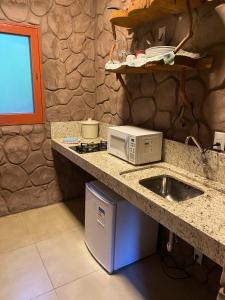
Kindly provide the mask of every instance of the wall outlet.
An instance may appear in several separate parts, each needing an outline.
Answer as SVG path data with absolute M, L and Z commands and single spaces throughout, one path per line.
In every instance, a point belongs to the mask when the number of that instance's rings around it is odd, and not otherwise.
M 196 249 L 194 249 L 194 261 L 195 259 L 197 263 L 201 265 L 202 263 L 203 258 L 203 254 L 199 251 Z
M 158 31 L 158 41 L 164 42 L 166 37 L 166 26 L 162 26 L 164 27 L 160 27 Z
M 217 144 L 221 144 L 217 146 L 213 146 L 213 149 L 217 150 L 221 150 L 224 151 L 225 147 L 225 132 L 221 132 L 215 131 L 214 136 L 214 145 Z

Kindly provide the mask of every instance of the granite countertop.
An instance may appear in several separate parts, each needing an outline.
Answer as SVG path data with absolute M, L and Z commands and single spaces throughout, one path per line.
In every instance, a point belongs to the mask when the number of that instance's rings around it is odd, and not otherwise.
M 57 151 L 63 155 L 122 196 L 141 209 L 147 214 L 185 240 L 204 254 L 220 265 L 224 267 L 225 254 L 225 185 L 199 176 L 167 163 L 163 162 L 140 166 L 134 166 L 107 153 L 107 151 L 85 154 L 79 154 L 68 148 L 72 145 L 67 145 L 62 142 L 62 138 L 56 138 L 52 140 L 52 147 Z M 170 175 L 184 182 L 202 190 L 204 193 L 198 197 L 180 202 L 170 201 L 161 197 L 142 186 L 138 183 L 140 179 L 161 175 L 163 174 Z

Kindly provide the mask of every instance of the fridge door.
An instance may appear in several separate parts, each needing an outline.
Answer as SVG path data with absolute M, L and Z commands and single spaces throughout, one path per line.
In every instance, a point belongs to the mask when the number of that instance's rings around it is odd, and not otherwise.
M 114 230 L 115 226 L 115 217 L 116 205 L 111 202 L 112 201 L 107 201 L 106 196 L 102 193 L 95 187 L 94 183 L 87 183 L 86 186 L 85 211 L 85 242 L 89 250 L 95 258 L 109 273 L 113 272 L 114 248 L 114 238 L 115 234 Z
M 114 271 L 150 255 L 156 252 L 157 247 L 158 227 L 158 223 L 151 218 L 143 212 L 137 208 L 127 201 L 122 202 L 118 202 L 117 209 L 115 240 Z

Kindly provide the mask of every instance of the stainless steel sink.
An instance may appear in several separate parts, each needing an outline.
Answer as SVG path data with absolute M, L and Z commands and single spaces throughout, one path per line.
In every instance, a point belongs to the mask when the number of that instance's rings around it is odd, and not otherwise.
M 162 176 L 153 177 L 141 180 L 139 182 L 141 185 L 155 193 L 169 200 L 178 202 L 193 198 L 198 196 L 204 194 L 204 192 L 194 187 L 180 181 L 170 176 L 164 175 L 160 175 Z

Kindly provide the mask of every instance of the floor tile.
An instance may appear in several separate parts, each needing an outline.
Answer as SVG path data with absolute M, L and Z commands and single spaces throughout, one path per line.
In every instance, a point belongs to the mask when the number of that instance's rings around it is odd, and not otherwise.
M 16 214 L 11 216 L 1 217 L 0 220 L 0 253 L 2 253 L 17 249 L 32 244 L 32 239 L 27 228 L 25 220 L 23 217 L 23 214 Z
M 121 300 L 130 299 L 128 300 L 135 299 L 145 299 L 140 297 L 139 298 L 139 293 L 132 284 L 127 283 L 123 285 L 117 284 L 119 283 L 114 280 L 116 276 L 112 275 L 108 275 L 105 271 L 100 270 L 95 272 L 76 281 L 59 288 L 56 290 L 59 300 L 75 300 L 73 299 L 80 300 L 106 300 L 104 299 L 110 300 L 121 299 Z
M 58 300 L 58 298 L 55 292 L 56 291 L 52 291 L 52 292 L 47 293 L 38 297 L 36 297 L 30 300 Z
M 37 250 L 34 246 L 31 246 L 23 248 L 0 255 L 0 299 L 9 300 L 27 300 L 52 290 L 52 286 Z
M 106 300 L 112 300 L 116 299 L 120 300 L 160 300 L 164 299 L 169 300 L 216 300 L 208 292 L 206 288 L 195 281 L 189 279 L 182 281 L 169 279 L 162 271 L 158 257 L 154 255 L 154 257 L 132 265 L 119 271 L 115 274 L 109 275 L 103 270 L 97 271 L 82 278 L 56 289 L 59 300 Z
M 56 235 L 64 232 L 69 230 L 76 229 L 83 230 L 83 226 L 81 218 L 82 210 L 80 207 L 79 201 L 78 199 L 78 203 L 71 204 L 61 203 L 56 204 L 41 208 L 28 211 L 24 213 L 25 218 L 27 223 L 28 229 L 34 241 L 37 242 L 50 238 Z
M 84 243 L 83 234 L 79 231 L 75 230 L 63 234 L 54 238 L 44 241 L 38 243 L 37 246 L 44 263 L 52 282 L 55 288 L 59 286 L 74 280 L 80 277 L 90 273 L 100 268 L 88 251 Z

